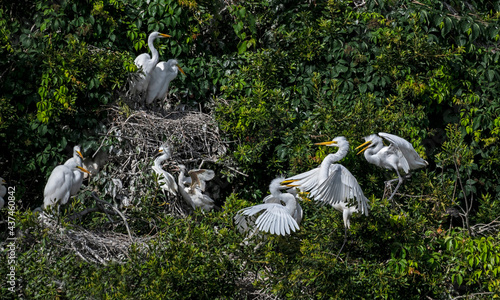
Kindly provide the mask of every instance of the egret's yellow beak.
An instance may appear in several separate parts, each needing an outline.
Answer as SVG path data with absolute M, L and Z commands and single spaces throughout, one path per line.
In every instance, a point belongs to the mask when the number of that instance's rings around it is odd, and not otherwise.
M 283 181 L 279 184 L 284 185 L 289 185 L 287 184 L 292 183 L 297 181 L 299 180 L 286 180 L 284 181 Z
M 92 174 L 89 172 L 89 171 L 82 167 L 79 166 L 75 167 L 81 170 L 81 171 L 86 173 L 90 175 Z
M 167 34 L 160 33 L 159 35 L 164 38 L 170 38 L 171 36 Z
M 176 66 L 177 66 L 180 72 L 186 76 L 187 76 L 181 67 L 177 64 Z
M 373 141 L 367 141 L 354 149 L 356 149 L 356 150 L 364 146 L 366 146 L 366 147 L 359 151 L 357 154 L 358 155 L 363 152 L 368 148 L 371 146 L 372 142 Z
M 159 149 L 158 151 L 159 153 L 163 152 L 163 149 Z
M 283 186 L 290 187 L 298 187 L 301 185 L 287 184 Z
M 83 159 L 83 156 L 80 151 L 76 151 L 79 156 Z
M 335 145 L 338 143 L 335 141 L 330 141 L 326 142 L 316 143 L 313 145 L 321 145 L 330 146 Z

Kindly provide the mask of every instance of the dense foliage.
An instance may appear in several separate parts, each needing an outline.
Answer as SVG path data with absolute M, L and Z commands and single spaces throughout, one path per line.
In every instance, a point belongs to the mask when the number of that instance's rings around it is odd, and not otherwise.
M 16 186 L 18 246 L 16 263 L 18 274 L 16 294 L 27 298 L 180 299 L 250 298 L 270 294 L 283 298 L 449 299 L 455 297 L 486 299 L 500 296 L 500 184 L 500 86 L 500 5 L 498 1 L 381 0 L 351 1 L 214 1 L 174 0 L 38 1 L 0 1 L 0 170 L 10 186 Z M 132 249 L 126 262 L 102 266 L 84 262 L 71 251 L 63 251 L 36 222 L 30 211 L 40 204 L 44 184 L 54 166 L 65 160 L 74 144 L 81 143 L 84 149 L 98 146 L 104 138 L 99 133 L 107 114 L 103 107 L 119 101 L 123 97 L 136 55 L 147 52 L 146 35 L 155 30 L 170 34 L 172 38 L 157 44 L 162 58 L 176 57 L 188 75 L 172 82 L 170 93 L 186 105 L 194 105 L 214 115 L 230 149 L 227 159 L 248 176 L 227 175 L 225 193 L 230 194 L 219 211 L 205 214 L 197 210 L 187 217 L 165 215 L 154 197 L 142 208 L 126 212 L 133 233 L 141 237 L 151 237 L 148 251 Z M 380 131 L 396 134 L 409 140 L 430 166 L 415 173 L 392 203 L 382 197 L 384 182 L 395 174 L 370 165 L 352 150 L 341 163 L 355 175 L 371 205 L 370 217 L 355 216 L 345 249 L 336 257 L 345 237 L 341 215 L 332 209 L 304 200 L 304 220 L 299 231 L 288 237 L 272 237 L 261 244 L 240 245 L 244 237 L 235 230 L 232 217 L 241 208 L 260 202 L 267 192 L 269 182 L 279 174 L 292 175 L 316 167 L 331 150 L 312 145 L 344 134 L 355 149 L 366 135 Z M 69 228 L 106 229 L 126 232 L 124 227 L 105 223 L 105 217 L 96 215 L 65 225 Z M 12 294 L 3 283 L 0 294 L 9 299 Z M 84 210 L 84 202 L 78 200 L 70 210 Z M 9 269 L 0 267 L 1 277 L 6 279 Z M 7 266 L 7 255 L 1 255 L 1 266 Z M 90 198 L 89 190 L 79 199 Z

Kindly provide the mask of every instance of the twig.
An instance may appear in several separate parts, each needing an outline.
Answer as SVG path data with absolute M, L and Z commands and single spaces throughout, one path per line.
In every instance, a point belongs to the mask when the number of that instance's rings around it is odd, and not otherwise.
M 111 207 L 123 220 L 125 225 L 131 242 L 133 242 L 133 240 L 128 224 L 124 215 L 115 207 L 109 203 L 100 199 L 97 195 L 96 192 L 92 192 L 92 195 L 96 201 L 98 201 Z

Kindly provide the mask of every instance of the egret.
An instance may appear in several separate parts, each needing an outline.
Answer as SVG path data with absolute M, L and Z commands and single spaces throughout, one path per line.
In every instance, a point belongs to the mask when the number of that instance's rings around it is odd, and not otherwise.
M 185 174 L 186 167 L 183 165 L 179 165 L 180 172 L 178 179 L 178 189 L 180 193 L 183 198 L 193 209 L 200 208 L 205 211 L 209 211 L 213 209 L 214 205 L 214 201 L 207 195 L 203 194 L 205 185 L 205 181 L 213 178 L 214 174 L 212 170 L 208 170 L 202 169 L 189 171 L 191 185 L 185 187 L 184 183 L 186 182 Z
M 302 218 L 302 209 L 298 209 L 296 198 L 295 196 L 289 193 L 281 193 L 280 189 L 285 188 L 279 184 L 285 179 L 282 177 L 278 177 L 272 181 L 269 187 L 271 195 L 265 199 L 266 203 L 245 208 L 239 211 L 235 217 L 235 223 L 240 231 L 247 231 L 249 226 L 255 224 L 255 228 L 259 231 L 285 236 L 299 229 L 299 224 Z M 246 218 L 256 216 L 254 215 L 260 214 L 255 221 L 248 222 Z M 252 235 L 256 233 L 255 229 Z
M 170 159 L 171 155 L 170 146 L 167 144 L 160 146 L 159 153 L 163 153 L 154 160 L 154 165 L 152 168 L 157 175 L 158 183 L 161 189 L 168 192 L 174 196 L 177 194 L 178 187 L 173 176 L 173 175 L 162 169 L 161 163 L 166 160 Z
M 292 183 L 297 186 L 303 191 L 310 192 L 310 197 L 317 201 L 329 204 L 339 211 L 343 213 L 343 219 L 346 232 L 350 227 L 350 218 L 353 213 L 359 212 L 367 216 L 370 207 L 367 199 L 364 195 L 355 177 L 343 165 L 334 163 L 344 158 L 349 150 L 349 144 L 345 137 L 337 137 L 330 142 L 317 143 L 314 145 L 322 145 L 338 147 L 338 151 L 333 154 L 328 154 L 324 159 L 319 167 L 286 179 L 281 183 Z M 357 199 L 355 203 L 351 203 L 353 199 Z
M 166 34 L 160 33 L 155 31 L 150 34 L 148 38 L 148 46 L 151 51 L 151 56 L 147 53 L 140 54 L 134 61 L 135 65 L 140 69 L 142 69 L 143 74 L 133 84 L 133 92 L 146 93 L 148 86 L 151 77 L 150 75 L 156 66 L 159 60 L 159 54 L 157 50 L 154 46 L 154 40 L 157 38 L 168 38 L 172 36 Z
M 4 180 L 4 179 L 0 177 L 0 209 L 2 209 L 4 207 L 5 203 L 5 201 L 3 197 L 6 195 L 7 192 L 7 188 L 3 185 L 8 183 Z
M 150 79 L 149 84 L 147 88 L 146 100 L 146 104 L 151 104 L 154 100 L 158 99 L 163 100 L 167 94 L 170 82 L 176 78 L 179 71 L 185 75 L 186 75 L 175 59 L 170 59 L 166 62 L 159 62 L 156 66 L 152 71 L 150 75 Z
M 421 158 L 417 153 L 410 142 L 396 135 L 381 132 L 379 133 L 370 135 L 364 138 L 366 141 L 355 149 L 365 147 L 358 152 L 358 154 L 364 152 L 365 159 L 369 162 L 383 168 L 396 171 L 398 178 L 398 183 L 395 189 L 389 198 L 390 201 L 403 181 L 403 177 L 400 174 L 399 170 L 401 170 L 408 174 L 412 170 L 418 169 L 427 166 L 428 162 Z M 384 146 L 382 137 L 391 143 L 389 146 Z M 386 181 L 386 185 L 391 182 L 395 180 Z
M 57 205 L 57 210 L 59 213 L 59 206 L 67 203 L 70 197 L 73 184 L 74 180 L 74 171 L 84 172 L 88 173 L 88 171 L 82 167 L 77 165 L 77 163 L 73 161 L 69 161 L 63 165 L 56 166 L 50 175 L 44 190 L 44 209 L 46 209 L 50 206 Z
M 83 156 L 80 151 L 81 149 L 79 145 L 77 145 L 73 147 L 73 154 L 72 158 L 69 159 L 63 164 L 70 167 L 74 164 L 77 166 L 84 167 L 82 166 L 83 162 Z M 77 194 L 83 182 L 84 176 L 84 175 L 79 169 L 75 169 L 73 172 L 74 176 L 72 185 L 70 193 L 71 196 Z

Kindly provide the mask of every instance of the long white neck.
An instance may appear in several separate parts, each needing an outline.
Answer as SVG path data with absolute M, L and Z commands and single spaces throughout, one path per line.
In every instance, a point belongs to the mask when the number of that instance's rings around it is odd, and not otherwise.
M 156 36 L 153 36 L 151 33 L 148 39 L 148 46 L 151 51 L 151 59 L 150 63 L 146 66 L 147 70 L 144 71 L 147 73 L 148 73 L 152 71 L 158 62 L 159 60 L 159 54 L 157 50 L 154 46 L 154 41 L 156 38 Z
M 328 178 L 330 165 L 344 158 L 347 154 L 349 150 L 349 144 L 344 144 L 346 145 L 340 145 L 337 152 L 336 153 L 327 155 L 321 164 L 318 178 L 320 183 L 321 183 Z
M 191 197 L 187 191 L 186 193 L 186 190 L 184 186 L 184 180 L 185 178 L 184 171 L 182 168 L 181 170 L 178 177 L 178 189 L 180 193 L 183 198 L 187 203 L 189 205 L 194 208 L 195 208 L 193 201 Z
M 382 140 L 377 139 L 373 141 L 373 146 L 370 147 L 364 151 L 364 155 L 366 160 L 370 163 L 373 164 L 378 165 L 380 158 L 377 154 L 384 146 Z
M 169 154 L 165 153 L 155 159 L 154 162 L 154 166 L 160 169 L 162 169 L 161 167 L 161 163 L 166 160 L 168 159 L 168 155 Z
M 295 198 L 292 194 L 286 193 L 282 193 L 279 195 L 279 199 L 285 203 L 285 206 L 290 215 L 294 215 L 296 211 L 297 205 L 296 199 Z

